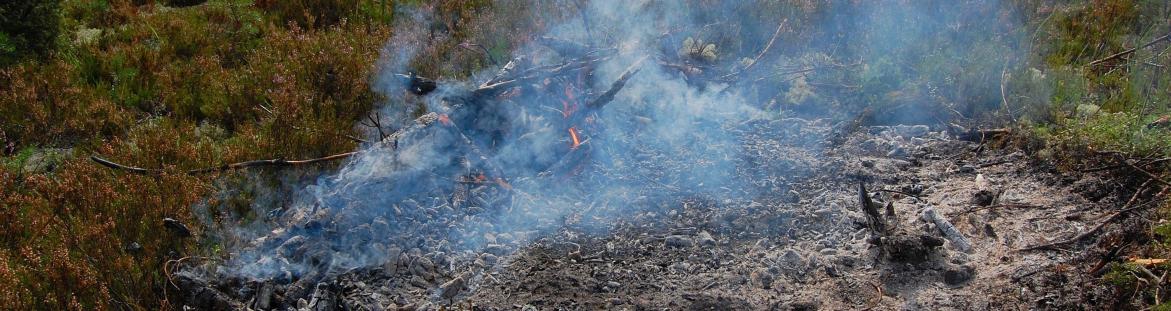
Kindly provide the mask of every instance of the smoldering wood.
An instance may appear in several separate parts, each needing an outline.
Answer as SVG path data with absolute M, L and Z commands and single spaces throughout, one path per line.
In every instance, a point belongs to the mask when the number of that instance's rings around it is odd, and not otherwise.
M 935 224 L 936 228 L 959 250 L 963 252 L 968 252 L 972 249 L 971 242 L 952 224 L 947 220 L 936 213 L 933 207 L 928 206 L 922 210 L 922 215 L 924 219 Z

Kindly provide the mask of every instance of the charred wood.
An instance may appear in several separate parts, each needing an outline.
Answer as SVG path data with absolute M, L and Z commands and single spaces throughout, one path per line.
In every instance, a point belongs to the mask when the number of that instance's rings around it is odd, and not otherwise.
M 949 221 L 938 214 L 932 207 L 928 206 L 923 210 L 922 215 L 924 219 L 935 224 L 936 228 L 949 240 L 956 249 L 965 252 L 970 251 L 972 247 L 970 241 Z

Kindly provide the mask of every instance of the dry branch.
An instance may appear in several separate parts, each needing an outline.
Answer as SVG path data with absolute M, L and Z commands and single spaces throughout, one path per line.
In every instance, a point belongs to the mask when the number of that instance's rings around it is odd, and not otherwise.
M 1074 237 L 1065 240 L 1022 248 L 1016 250 L 1021 252 L 1052 248 L 1058 246 L 1075 243 L 1091 236 L 1098 232 L 1108 224 L 1120 218 L 1129 212 L 1143 207 L 1146 205 L 1131 206 L 1146 189 L 1151 180 L 1143 183 L 1127 202 L 1122 209 L 1109 215 L 1101 222 L 1089 230 Z
M 1141 46 L 1133 48 L 1111 55 L 1104 58 L 1093 61 L 1088 64 L 1088 66 L 1094 66 L 1128 55 L 1133 53 L 1140 49 L 1144 49 L 1148 47 L 1152 46 L 1162 41 L 1171 40 L 1171 34 L 1168 34 L 1157 38 Z
M 220 172 L 230 170 L 269 166 L 293 166 L 304 165 L 347 158 L 358 153 L 357 151 L 326 156 L 318 158 L 299 160 L 270 159 L 266 160 L 254 160 L 228 164 L 221 166 L 190 170 L 186 171 L 187 174 L 194 175 L 215 172 Z M 112 169 L 123 170 L 139 174 L 161 174 L 167 171 L 160 169 L 148 169 L 120 164 L 97 156 L 91 156 L 90 158 L 97 163 Z
M 625 85 L 630 78 L 641 69 L 641 64 L 648 58 L 644 56 L 627 68 L 620 76 L 617 80 L 613 82 L 608 90 L 597 98 L 587 104 L 588 109 L 599 109 L 601 108 L 613 100 L 616 95 Z
M 724 80 L 733 78 L 746 72 L 757 64 L 762 57 L 769 51 L 774 44 L 776 40 L 786 24 L 787 20 L 783 20 L 779 23 L 777 28 L 767 44 L 756 56 L 752 61 L 739 71 L 722 76 L 718 79 Z

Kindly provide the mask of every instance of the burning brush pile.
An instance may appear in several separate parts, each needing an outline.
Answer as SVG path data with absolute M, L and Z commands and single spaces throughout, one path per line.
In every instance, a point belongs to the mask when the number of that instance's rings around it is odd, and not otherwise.
M 437 289 L 427 301 L 452 301 L 482 283 L 483 271 L 520 247 L 570 225 L 594 233 L 609 231 L 613 222 L 638 209 L 654 209 L 667 198 L 703 197 L 721 199 L 752 194 L 757 188 L 747 186 L 737 172 L 751 167 L 741 157 L 740 128 L 763 114 L 727 85 L 752 66 L 736 68 L 734 72 L 702 72 L 714 52 L 714 45 L 699 53 L 663 52 L 656 43 L 680 36 L 650 29 L 636 29 L 606 47 L 585 45 L 553 36 L 537 37 L 530 53 L 521 53 L 480 83 L 435 80 L 411 74 L 389 74 L 416 100 L 423 102 L 429 111 L 356 154 L 340 171 L 307 188 L 297 202 L 274 213 L 278 225 L 243 244 L 230 261 L 184 270 L 178 287 L 190 292 L 190 304 L 206 307 L 267 309 L 297 307 L 307 299 L 310 306 L 339 306 L 337 279 L 357 273 L 411 274 L 410 284 Z M 763 55 L 776 38 L 776 33 L 759 54 Z M 405 115 L 408 111 L 392 111 L 387 115 Z
M 996 302 L 972 293 L 1009 291 L 1002 281 L 971 281 L 986 269 L 990 280 L 1023 267 L 1024 255 L 1003 253 L 1030 241 L 1023 224 L 970 210 L 963 223 L 954 224 L 957 210 L 967 209 L 972 193 L 994 194 L 995 203 L 1038 204 L 1033 177 L 1015 175 L 1019 190 L 997 188 L 1009 180 L 972 182 L 973 177 L 1008 172 L 1022 157 L 1010 154 L 993 161 L 955 158 L 975 145 L 924 125 L 858 128 L 855 123 L 783 118 L 762 111 L 762 100 L 742 90 L 776 44 L 783 25 L 751 45 L 760 49 L 724 68 L 716 45 L 690 38 L 678 19 L 654 10 L 633 13 L 601 5 L 589 11 L 622 30 L 604 34 L 607 44 L 581 38 L 604 35 L 582 27 L 560 27 L 516 52 L 508 63 L 471 81 L 432 79 L 388 68 L 400 100 L 421 102 L 428 111 L 358 151 L 337 172 L 322 177 L 283 206 L 269 207 L 271 222 L 261 230 L 235 230 L 230 259 L 184 264 L 170 280 L 187 305 L 202 309 L 361 310 L 463 308 L 590 309 L 625 306 L 656 308 L 740 309 L 788 306 L 793 308 L 946 307 L 949 302 L 995 307 Z M 409 105 L 390 105 L 386 115 L 411 115 Z M 923 199 L 934 193 L 948 194 L 941 199 Z

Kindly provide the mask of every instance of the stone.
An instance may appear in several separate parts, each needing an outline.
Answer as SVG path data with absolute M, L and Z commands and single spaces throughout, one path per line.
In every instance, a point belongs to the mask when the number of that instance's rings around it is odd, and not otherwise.
M 297 258 L 301 257 L 304 253 L 304 246 L 306 243 L 306 237 L 298 235 L 289 238 L 279 246 L 278 245 L 277 252 L 282 256 L 288 258 Z
M 966 174 L 976 173 L 976 168 L 975 166 L 967 165 L 963 165 L 957 170 L 961 173 Z
M 129 253 L 136 254 L 140 253 L 143 251 L 143 247 L 138 242 L 132 241 L 127 243 L 126 243 L 123 249 L 127 252 Z
M 947 268 L 943 273 L 943 279 L 946 284 L 954 286 L 960 285 L 968 281 L 973 277 L 974 269 L 969 266 L 964 265 L 960 266 L 952 266 Z
M 465 277 L 462 274 L 446 282 L 440 286 L 440 297 L 444 299 L 452 299 L 465 289 L 467 289 Z
M 683 248 L 691 247 L 694 243 L 693 239 L 689 237 L 681 235 L 672 235 L 665 238 L 665 242 L 668 247 Z
M 509 250 L 507 246 L 500 244 L 488 244 L 484 249 L 485 252 L 493 254 L 498 256 L 508 254 Z
M 971 198 L 970 203 L 979 206 L 989 206 L 993 204 L 997 196 L 995 192 L 987 189 L 983 189 L 975 192 Z
M 921 137 L 925 136 L 930 132 L 930 128 L 925 125 L 899 125 L 891 127 L 894 132 L 894 134 L 905 138 L 910 138 Z
M 171 231 L 176 235 L 180 237 L 191 237 L 191 231 L 184 224 L 177 220 L 172 218 L 164 218 L 163 223 L 164 227 Z
M 390 246 L 387 251 L 387 256 L 383 266 L 384 273 L 388 275 L 392 275 L 396 274 L 400 265 L 400 259 L 403 254 L 402 249 L 397 246 Z
M 771 289 L 774 278 L 774 274 L 767 269 L 761 268 L 753 271 L 750 275 L 750 280 L 754 286 L 757 286 L 764 289 Z
M 696 238 L 697 241 L 700 246 L 716 246 L 717 242 L 709 232 L 705 231 L 701 231 Z
M 886 153 L 886 157 L 891 158 L 897 158 L 906 157 L 908 154 L 906 150 L 902 147 L 900 146 L 896 146 Z
M 498 257 L 495 255 L 488 253 L 483 253 L 480 257 L 480 258 L 483 262 L 489 266 L 495 265 L 498 261 Z

